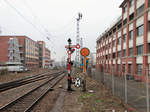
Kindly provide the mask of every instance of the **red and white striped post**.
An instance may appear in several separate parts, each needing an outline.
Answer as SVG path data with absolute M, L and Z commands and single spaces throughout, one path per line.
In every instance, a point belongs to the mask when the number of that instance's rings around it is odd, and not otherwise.
M 64 47 L 68 49 L 67 53 L 68 55 L 68 61 L 67 59 L 68 63 L 68 89 L 66 90 L 71 91 L 72 91 L 71 85 L 72 83 L 71 70 L 71 63 L 72 65 L 71 58 L 71 54 L 76 50 L 73 48 L 80 49 L 80 45 L 79 44 L 75 45 L 71 45 L 71 40 L 69 37 L 68 42 L 69 45 L 68 45 Z

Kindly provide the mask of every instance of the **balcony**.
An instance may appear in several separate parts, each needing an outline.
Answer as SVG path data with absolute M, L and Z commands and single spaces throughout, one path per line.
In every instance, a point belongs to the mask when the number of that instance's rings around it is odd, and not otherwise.
M 15 49 L 13 47 L 9 47 L 8 49 L 9 51 L 13 51 Z

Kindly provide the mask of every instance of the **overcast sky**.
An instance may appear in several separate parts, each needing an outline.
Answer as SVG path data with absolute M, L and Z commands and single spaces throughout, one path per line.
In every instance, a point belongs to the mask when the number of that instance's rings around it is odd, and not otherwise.
M 51 50 L 52 54 L 52 58 L 60 61 L 65 55 L 66 57 L 66 50 L 64 47 L 67 43 L 67 38 L 71 38 L 73 42 L 71 43 L 75 44 L 76 34 L 76 20 L 78 12 L 80 12 L 83 14 L 83 18 L 80 22 L 80 35 L 83 39 L 83 44 L 91 50 L 91 52 L 95 52 L 96 42 L 97 37 L 107 29 L 121 14 L 121 10 L 119 6 L 123 0 L 0 0 L 0 27 L 2 31 L 1 35 L 25 35 L 36 41 L 37 40 L 43 40 L 47 43 L 47 47 Z M 46 39 L 46 37 L 50 37 L 50 41 Z

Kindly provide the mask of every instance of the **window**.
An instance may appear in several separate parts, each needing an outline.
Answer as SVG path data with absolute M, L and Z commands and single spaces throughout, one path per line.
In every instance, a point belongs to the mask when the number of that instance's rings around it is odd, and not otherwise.
M 123 26 L 124 25 L 127 23 L 127 19 L 126 18 L 123 22 Z
M 116 29 L 116 27 L 114 27 L 113 32 L 114 36 L 115 35 Z
M 150 31 L 150 21 L 148 21 L 148 31 Z
M 124 42 L 126 42 L 127 36 L 125 33 L 123 36 Z
M 111 54 L 109 54 L 109 59 L 111 59 Z
M 118 26 L 118 30 L 122 27 L 122 23 L 120 21 L 120 24 Z
M 141 46 L 137 46 L 137 55 L 142 55 L 143 53 L 143 45 L 139 45 Z
M 126 50 L 124 50 L 123 53 L 124 56 L 126 56 Z
M 113 47 L 115 47 L 115 39 L 113 42 Z
M 115 38 L 116 37 L 114 32 L 113 38 Z
M 130 21 L 134 19 L 134 13 L 132 13 L 129 17 L 129 19 Z
M 133 48 L 130 48 L 129 51 L 129 56 L 133 56 Z
M 133 31 L 132 29 L 129 33 L 129 40 L 133 40 Z
M 144 6 L 145 4 L 142 5 L 142 6 L 137 9 L 137 16 L 138 16 L 143 12 L 145 7 Z
M 113 53 L 113 59 L 115 59 L 115 53 Z
M 143 69 L 143 65 L 141 64 L 137 64 L 137 73 L 138 75 L 142 75 Z
M 133 6 L 134 2 L 134 0 L 130 0 L 130 7 Z
M 121 51 L 118 51 L 118 58 L 122 57 L 121 56 Z
M 144 32 L 144 25 L 140 25 L 142 26 L 137 27 L 137 36 L 142 36 Z
M 111 43 L 109 43 L 109 50 L 111 47 Z
M 122 44 L 121 43 L 121 37 L 119 37 L 118 40 L 118 45 Z
M 127 12 L 127 5 L 125 5 L 124 10 L 124 12 Z
M 107 61 L 108 57 L 106 54 L 106 59 Z

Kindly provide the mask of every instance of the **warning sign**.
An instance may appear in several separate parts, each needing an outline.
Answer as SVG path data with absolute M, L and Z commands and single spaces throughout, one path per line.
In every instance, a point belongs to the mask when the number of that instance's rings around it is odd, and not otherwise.
M 89 55 L 90 54 L 90 50 L 87 48 L 82 48 L 80 52 L 83 57 L 84 55 L 84 57 Z

